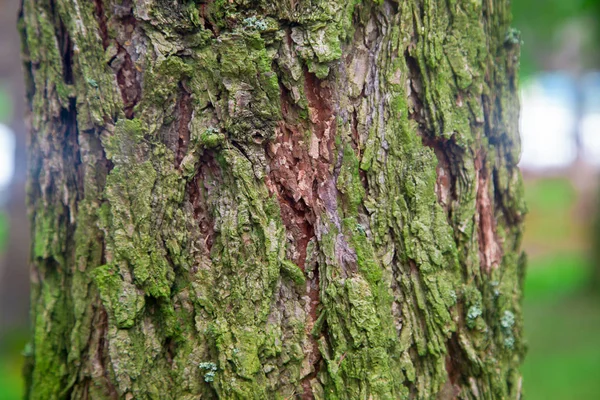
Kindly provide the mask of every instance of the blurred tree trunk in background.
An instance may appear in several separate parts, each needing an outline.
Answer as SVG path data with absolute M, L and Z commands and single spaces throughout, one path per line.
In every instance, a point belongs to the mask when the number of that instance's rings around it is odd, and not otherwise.
M 523 212 L 521 176 L 516 166 L 519 155 L 517 82 L 519 38 L 509 27 L 509 1 L 393 1 L 299 0 L 131 1 L 23 0 L 22 32 L 31 126 L 29 195 L 33 227 L 33 336 L 27 371 L 29 398 L 177 398 L 265 399 L 270 398 L 387 399 L 519 398 L 522 385 L 518 369 L 524 353 L 520 304 L 524 264 L 519 250 Z

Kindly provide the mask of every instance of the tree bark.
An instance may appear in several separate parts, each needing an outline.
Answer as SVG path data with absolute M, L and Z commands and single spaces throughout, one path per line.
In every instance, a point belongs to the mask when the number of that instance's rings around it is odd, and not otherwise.
M 28 397 L 32 399 L 186 399 L 209 398 L 238 399 L 491 399 L 520 398 L 521 380 L 518 369 L 524 353 L 520 304 L 525 260 L 519 251 L 524 210 L 519 162 L 517 76 L 519 39 L 510 27 L 509 0 L 372 0 L 208 0 L 204 1 L 128 0 L 24 0 L 21 21 L 30 121 L 29 200 L 32 222 L 32 342 L 28 349 Z

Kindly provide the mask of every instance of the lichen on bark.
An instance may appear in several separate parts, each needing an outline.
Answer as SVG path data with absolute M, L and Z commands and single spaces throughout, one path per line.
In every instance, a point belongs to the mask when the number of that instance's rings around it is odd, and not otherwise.
M 23 0 L 21 27 L 31 124 L 29 200 L 32 219 L 32 350 L 27 362 L 28 398 L 177 398 L 276 399 L 520 398 L 521 380 L 518 369 L 524 353 L 520 302 L 525 261 L 519 249 L 524 208 L 518 161 L 519 151 L 517 82 L 518 42 L 505 40 L 510 24 L 508 2 L 446 1 L 251 1 L 75 0 Z

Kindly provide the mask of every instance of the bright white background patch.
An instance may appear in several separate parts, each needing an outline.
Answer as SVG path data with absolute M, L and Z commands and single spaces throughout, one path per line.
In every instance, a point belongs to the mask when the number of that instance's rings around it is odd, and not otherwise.
M 576 122 L 575 81 L 566 74 L 541 74 L 523 85 L 521 92 L 521 114 L 520 125 L 522 148 L 520 167 L 532 169 L 557 168 L 567 167 L 576 159 L 576 148 L 574 135 Z M 585 77 L 583 86 L 585 102 L 584 109 L 584 115 L 580 122 L 583 148 L 582 154 L 586 162 L 600 166 L 600 74 L 592 73 Z
M 595 113 L 593 114 L 589 114 L 585 116 L 582 122 L 582 138 L 584 150 L 584 154 L 587 161 L 597 166 L 600 166 L 600 113 Z
M 13 131 L 7 126 L 3 124 L 0 124 L 0 192 L 5 190 L 11 181 L 14 173 L 14 163 L 15 139 Z

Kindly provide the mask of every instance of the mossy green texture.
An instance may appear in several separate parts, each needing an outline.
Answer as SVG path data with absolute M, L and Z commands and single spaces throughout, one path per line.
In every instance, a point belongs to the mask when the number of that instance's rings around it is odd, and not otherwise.
M 121 277 L 117 268 L 112 268 L 109 266 L 99 266 L 92 273 L 95 283 L 99 290 L 101 299 L 107 308 L 116 319 L 116 324 L 118 328 L 129 328 L 133 326 L 137 316 L 144 307 L 144 300 L 143 293 L 138 292 L 137 288 L 129 282 L 125 282 Z
M 33 234 L 32 351 L 28 358 L 28 399 L 74 398 L 281 399 L 300 397 L 321 399 L 476 398 L 520 398 L 519 366 L 524 352 L 520 303 L 525 259 L 520 253 L 521 223 L 525 209 L 518 163 L 516 75 L 519 43 L 510 39 L 508 1 L 489 3 L 466 1 L 278 1 L 218 0 L 211 2 L 148 0 L 134 2 L 130 9 L 103 2 L 24 0 L 21 28 L 32 123 L 29 192 Z

